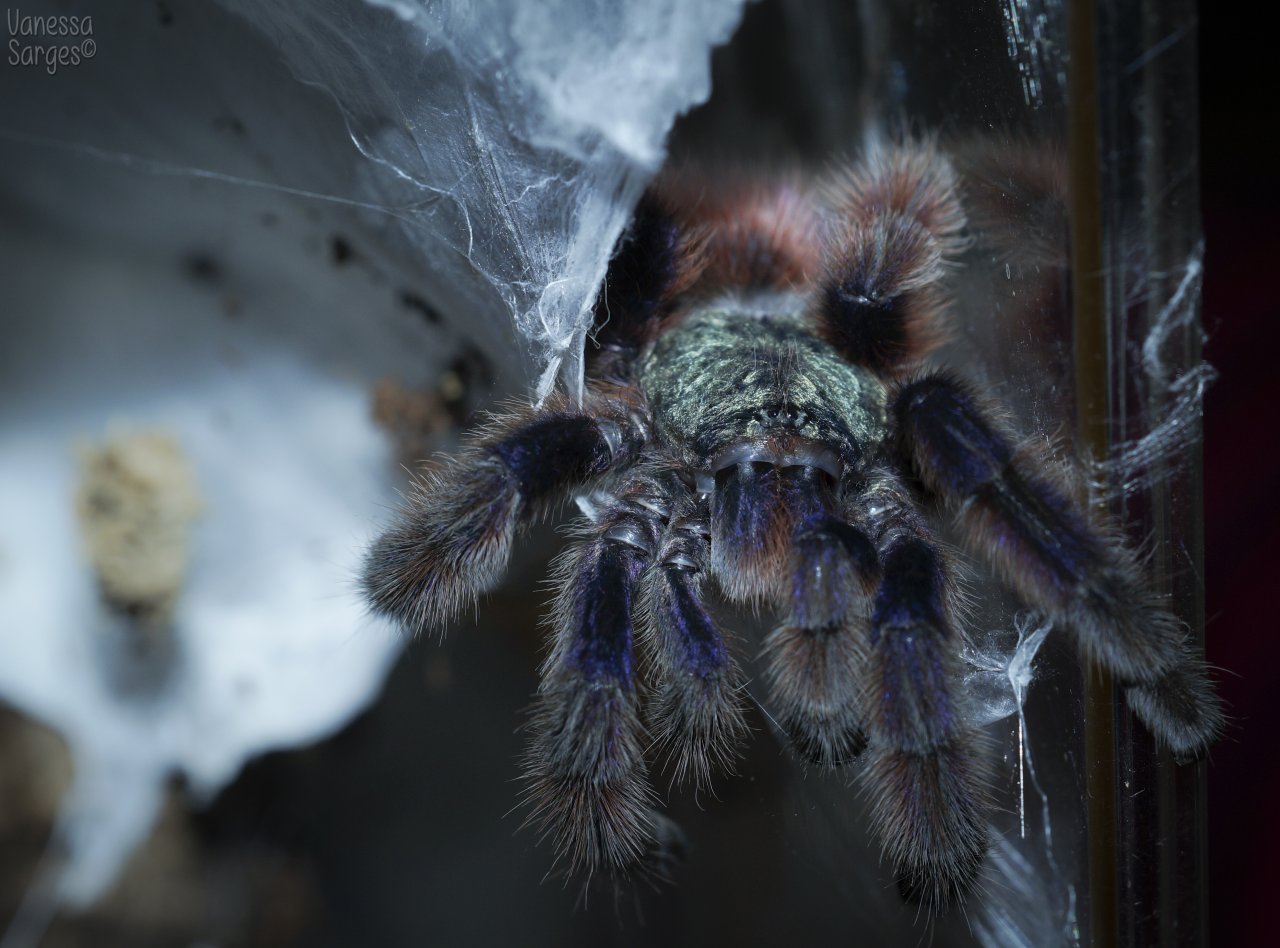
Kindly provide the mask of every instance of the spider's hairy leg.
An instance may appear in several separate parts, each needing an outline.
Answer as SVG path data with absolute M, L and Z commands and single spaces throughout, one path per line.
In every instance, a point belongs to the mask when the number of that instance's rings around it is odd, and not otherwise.
M 875 520 L 882 575 L 873 602 L 869 633 L 869 659 L 863 711 L 870 738 L 869 765 L 864 774 L 873 805 L 872 818 L 895 868 L 903 895 L 940 912 L 972 888 L 987 848 L 986 812 L 989 806 L 980 742 L 959 701 L 958 655 L 963 641 L 952 617 L 953 590 L 946 562 L 918 518 L 910 512 L 900 487 L 887 477 L 875 482 L 867 498 Z
M 700 265 L 695 289 L 701 294 L 757 290 L 787 290 L 808 284 L 821 267 L 821 226 L 810 195 L 800 179 L 784 174 L 747 174 L 719 171 L 713 176 L 688 171 L 671 173 L 660 182 L 660 190 L 674 206 L 681 209 L 678 217 L 683 228 L 698 240 Z
M 619 497 L 603 500 L 593 507 L 589 538 L 572 546 L 558 560 L 554 578 L 560 591 L 553 611 L 554 641 L 546 662 L 532 720 L 533 737 L 526 758 L 532 816 L 568 863 L 570 871 L 661 872 L 675 828 L 656 812 L 644 757 L 645 741 L 639 710 L 638 677 L 634 648 L 633 600 L 637 582 L 655 550 L 665 514 L 658 512 L 666 501 L 651 485 L 640 480 Z
M 867 602 L 879 578 L 878 554 L 864 532 L 841 519 L 820 496 L 816 508 L 800 521 L 791 537 L 789 611 L 786 624 L 772 632 L 765 644 L 772 703 L 797 752 L 816 765 L 841 765 L 858 756 L 866 747 L 860 702 L 866 651 Z
M 704 269 L 703 239 L 682 225 L 673 207 L 673 202 L 660 181 L 643 195 L 611 258 L 601 291 L 595 303 L 594 321 L 596 344 L 628 359 L 656 335 L 671 303 L 687 290 Z
M 1182 626 L 1144 581 L 1134 553 L 1092 524 L 1061 486 L 1053 482 L 1042 462 L 1028 450 L 1019 450 L 963 385 L 945 376 L 929 375 L 903 386 L 892 403 L 900 449 L 926 487 L 957 509 L 959 522 L 969 544 L 986 555 L 1001 575 L 1027 601 L 1046 612 L 1055 623 L 1072 629 L 1087 653 L 1112 671 L 1126 686 L 1128 704 L 1158 739 L 1179 755 L 1200 755 L 1220 732 L 1225 719 L 1202 660 L 1195 653 Z
M 818 296 L 817 320 L 821 333 L 848 361 L 882 374 L 893 375 L 937 346 L 943 338 L 941 315 L 945 305 L 944 280 L 948 267 L 963 246 L 965 219 L 957 194 L 957 176 L 948 161 L 929 143 L 914 143 L 874 150 L 829 189 L 829 198 L 839 216 L 839 224 L 832 236 Z
M 642 610 L 645 639 L 655 690 L 648 709 L 656 740 L 670 754 L 675 782 L 691 778 L 699 788 L 709 788 L 713 771 L 731 772 L 739 746 L 746 737 L 742 674 L 718 626 L 701 600 L 709 551 L 706 504 L 687 495 L 681 499 L 662 538 L 655 561 L 642 580 Z
M 377 540 L 367 556 L 362 580 L 366 596 L 376 612 L 390 616 L 414 633 L 441 626 L 499 581 L 507 563 L 514 534 L 573 487 L 633 462 L 644 442 L 643 424 L 622 390 L 606 393 L 589 389 L 586 403 L 580 408 L 565 401 L 542 410 L 502 416 L 458 458 L 449 461 L 442 470 L 421 475 L 395 525 Z

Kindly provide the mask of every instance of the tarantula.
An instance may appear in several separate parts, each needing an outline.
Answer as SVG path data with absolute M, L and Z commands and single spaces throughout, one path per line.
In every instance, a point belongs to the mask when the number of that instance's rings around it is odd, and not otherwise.
M 1201 754 L 1223 724 L 1214 690 L 1185 630 L 1144 582 L 1136 556 L 1074 500 L 1033 444 L 1018 440 L 969 384 L 925 363 L 943 336 L 947 276 L 964 244 L 965 219 L 952 166 L 930 142 L 875 149 L 838 181 L 812 194 L 789 183 L 705 185 L 675 175 L 649 190 L 614 255 L 597 308 L 595 351 L 582 404 L 565 397 L 498 418 L 457 458 L 419 482 L 397 524 L 375 543 L 363 581 L 372 607 L 414 631 L 439 628 L 501 579 L 516 532 L 573 492 L 583 513 L 580 538 L 557 560 L 552 646 L 542 668 L 527 764 L 532 812 L 573 868 L 629 870 L 659 861 L 672 829 L 656 811 L 645 760 L 650 738 L 669 753 L 675 775 L 705 783 L 715 769 L 730 769 L 744 733 L 744 674 L 704 600 L 710 580 L 733 603 L 772 607 L 785 617 L 763 646 L 771 708 L 803 758 L 835 766 L 864 754 L 872 820 L 905 894 L 940 910 L 972 886 L 988 846 L 983 754 L 960 684 L 960 628 L 953 566 L 921 511 L 925 501 L 951 510 L 961 537 L 1030 605 L 1073 633 L 1083 651 L 1122 681 L 1130 707 L 1161 742 L 1182 756 Z

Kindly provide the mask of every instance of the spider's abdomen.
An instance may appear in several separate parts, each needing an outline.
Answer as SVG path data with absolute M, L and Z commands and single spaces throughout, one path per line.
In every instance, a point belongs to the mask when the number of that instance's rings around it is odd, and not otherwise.
M 808 454 L 820 468 L 835 460 L 840 468 L 859 467 L 865 455 L 882 440 L 885 424 L 885 389 L 873 375 L 846 362 L 795 315 L 761 316 L 725 309 L 697 311 L 661 336 L 641 367 L 639 382 L 648 402 L 658 436 L 693 470 L 709 472 L 755 456 Z

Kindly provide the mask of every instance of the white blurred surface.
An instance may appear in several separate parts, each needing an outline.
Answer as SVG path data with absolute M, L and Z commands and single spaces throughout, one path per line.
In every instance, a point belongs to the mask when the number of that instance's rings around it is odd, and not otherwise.
M 254 308 L 231 318 L 222 301 L 179 277 L 88 255 L 71 262 L 54 247 L 5 245 L 9 260 L 22 263 L 10 291 L 18 301 L 38 295 L 42 309 L 19 307 L 7 327 L 23 344 L 4 355 L 0 426 L 0 696 L 64 734 L 76 760 L 76 781 L 62 827 L 70 858 L 61 893 L 75 905 L 95 899 L 152 822 L 168 775 L 181 771 L 200 798 L 218 791 L 253 754 L 315 740 L 337 728 L 374 696 L 399 647 L 398 634 L 366 616 L 355 585 L 360 556 L 386 506 L 394 503 L 388 445 L 370 420 L 368 389 L 298 345 L 253 328 Z M 173 655 L 154 687 L 132 689 L 116 682 L 124 622 L 101 606 L 75 518 L 76 442 L 101 439 L 110 427 L 168 432 L 180 443 L 194 469 L 205 508 L 193 531 L 191 567 L 173 619 Z

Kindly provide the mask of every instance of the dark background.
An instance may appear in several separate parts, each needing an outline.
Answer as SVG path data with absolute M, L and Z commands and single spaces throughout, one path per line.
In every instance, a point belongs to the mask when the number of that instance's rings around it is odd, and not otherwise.
M 1206 253 L 1203 313 L 1209 336 L 1207 358 L 1222 373 L 1205 401 L 1206 647 L 1234 721 L 1232 733 L 1213 750 L 1209 772 L 1211 925 L 1216 946 L 1272 944 L 1280 928 L 1275 897 L 1280 889 L 1280 765 L 1276 752 L 1280 713 L 1276 666 L 1280 656 L 1275 600 L 1280 572 L 1280 507 L 1276 499 L 1280 470 L 1274 407 L 1280 397 L 1275 359 L 1280 340 L 1280 312 L 1273 280 L 1279 259 L 1276 112 L 1273 43 L 1235 9 L 1209 2 L 1201 10 L 1201 61 L 1202 187 Z

